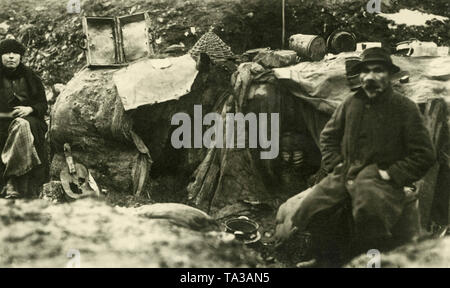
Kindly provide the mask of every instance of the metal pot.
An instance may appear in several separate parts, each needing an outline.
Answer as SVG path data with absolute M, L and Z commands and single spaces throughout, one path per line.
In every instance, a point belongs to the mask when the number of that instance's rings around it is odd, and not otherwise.
M 259 224 L 245 216 L 241 216 L 237 218 L 230 219 L 224 222 L 225 226 L 226 232 L 231 233 L 235 235 L 236 239 L 243 241 L 247 244 L 256 242 L 260 240 L 260 235 L 258 231 L 259 227 Z

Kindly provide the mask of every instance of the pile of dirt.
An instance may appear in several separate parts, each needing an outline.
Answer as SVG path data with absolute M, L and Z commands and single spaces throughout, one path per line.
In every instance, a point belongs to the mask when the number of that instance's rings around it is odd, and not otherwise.
M 0 240 L 2 244 L 0 251 L 0 267 L 64 267 L 69 266 L 94 267 L 191 267 L 256 267 L 261 263 L 255 253 L 245 248 L 242 243 L 232 240 L 228 235 L 215 229 L 202 232 L 190 229 L 166 219 L 152 219 L 151 206 L 143 206 L 139 208 L 112 208 L 101 202 L 90 199 L 84 199 L 71 204 L 52 205 L 43 200 L 25 201 L 14 201 L 0 200 Z
M 388 253 L 384 253 L 380 254 L 380 268 L 448 268 L 450 265 L 450 239 L 449 237 L 441 239 L 431 239 L 426 241 L 422 241 L 418 243 L 412 243 L 398 248 Z M 373 264 L 374 256 L 363 255 L 356 258 L 346 265 L 347 268 L 366 268 L 369 262 Z

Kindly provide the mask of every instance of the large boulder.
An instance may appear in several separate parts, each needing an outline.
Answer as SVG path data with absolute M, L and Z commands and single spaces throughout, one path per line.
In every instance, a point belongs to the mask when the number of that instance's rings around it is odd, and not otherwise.
M 132 120 L 125 112 L 112 78 L 115 69 L 84 69 L 77 74 L 67 85 L 63 92 L 59 95 L 51 113 L 51 122 L 49 134 L 54 155 L 51 167 L 51 178 L 58 178 L 61 170 L 66 165 L 63 152 L 63 145 L 68 142 L 71 146 L 75 161 L 82 163 L 90 169 L 94 177 L 102 185 L 116 190 L 128 192 L 136 192 L 141 173 L 135 171 L 148 170 L 148 163 L 142 160 L 146 158 L 139 147 L 139 138 L 132 130 Z

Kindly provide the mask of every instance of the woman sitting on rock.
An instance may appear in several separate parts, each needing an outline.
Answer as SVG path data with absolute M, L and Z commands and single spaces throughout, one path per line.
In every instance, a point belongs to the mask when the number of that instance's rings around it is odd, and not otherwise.
M 45 146 L 45 135 L 47 128 L 44 117 L 48 107 L 43 84 L 38 76 L 21 62 L 26 48 L 14 39 L 7 39 L 0 42 L 0 53 L 1 57 L 0 72 L 0 149 L 1 153 L 0 176 L 4 186 L 1 192 L 2 196 L 10 199 L 35 196 L 38 187 L 43 184 L 46 178 L 48 163 Z

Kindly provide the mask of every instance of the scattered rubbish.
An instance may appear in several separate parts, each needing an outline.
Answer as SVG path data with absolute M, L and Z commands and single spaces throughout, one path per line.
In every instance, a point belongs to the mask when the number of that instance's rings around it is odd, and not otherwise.
M 325 41 L 322 37 L 315 35 L 296 34 L 290 37 L 289 42 L 289 48 L 295 51 L 299 57 L 309 59 L 313 61 L 319 61 L 323 59 L 326 53 L 326 45 Z
M 380 42 L 362 42 L 357 44 L 357 48 L 356 50 L 357 52 L 361 52 L 369 48 L 380 47 L 382 47 L 382 43 Z
M 253 206 L 256 206 L 261 205 L 261 202 L 259 201 L 243 200 L 244 203 L 249 204 Z
M 270 47 L 267 47 L 263 48 L 259 48 L 248 50 L 246 52 L 242 54 L 243 60 L 243 62 L 249 62 L 253 61 L 254 57 L 260 53 L 261 52 L 270 50 Z
M 275 258 L 271 256 L 266 258 L 265 257 L 265 261 L 268 263 L 274 263 L 275 262 Z
M 409 82 L 409 76 L 405 76 L 401 78 L 400 79 L 400 83 L 404 84 Z
M 233 234 L 221 231 L 222 232 L 212 231 L 210 232 L 208 232 L 207 235 L 217 238 L 220 241 L 224 243 L 229 243 L 235 241 L 236 238 L 235 237 Z
M 175 44 L 168 47 L 163 51 L 166 53 L 179 53 L 184 52 L 186 47 L 185 47 L 184 43 L 179 43 L 181 44 Z
M 397 44 L 397 52 L 405 56 L 415 57 L 434 56 L 434 57 L 438 56 L 438 47 L 436 43 L 432 42 L 423 42 L 416 39 L 412 39 L 408 41 L 404 41 Z

